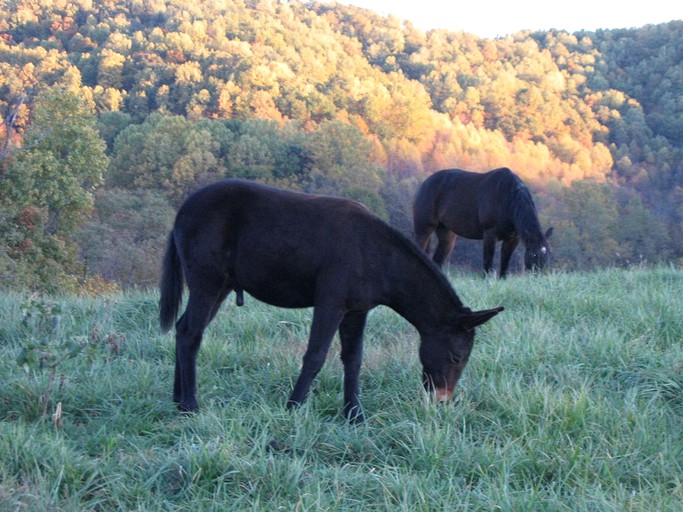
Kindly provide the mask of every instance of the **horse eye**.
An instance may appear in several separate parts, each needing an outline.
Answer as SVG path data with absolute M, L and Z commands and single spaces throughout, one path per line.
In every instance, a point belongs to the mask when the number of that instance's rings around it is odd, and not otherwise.
M 450 357 L 450 362 L 455 365 L 459 364 L 461 360 L 456 354 L 451 354 Z

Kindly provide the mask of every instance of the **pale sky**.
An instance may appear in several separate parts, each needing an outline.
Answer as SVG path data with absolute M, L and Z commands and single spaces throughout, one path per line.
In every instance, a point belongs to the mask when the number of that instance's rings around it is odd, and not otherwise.
M 485 38 L 493 38 L 528 29 L 539 30 L 559 29 L 569 31 L 624 28 L 631 28 L 683 19 L 683 4 L 676 0 L 567 0 L 557 3 L 547 0 L 337 0 L 342 4 L 350 4 L 369 9 L 383 16 L 394 14 L 401 20 L 408 19 L 416 27 L 425 31 L 434 28 L 443 28 L 455 31 L 463 30 Z

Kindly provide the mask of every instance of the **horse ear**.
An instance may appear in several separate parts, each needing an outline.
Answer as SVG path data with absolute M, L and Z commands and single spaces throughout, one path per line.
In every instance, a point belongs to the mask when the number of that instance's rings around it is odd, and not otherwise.
M 501 306 L 496 308 L 472 312 L 470 311 L 462 313 L 459 317 L 462 326 L 466 331 L 470 331 L 486 322 L 505 309 Z
M 550 238 L 553 233 L 554 228 L 552 227 L 550 227 L 546 232 L 545 237 L 546 239 Z

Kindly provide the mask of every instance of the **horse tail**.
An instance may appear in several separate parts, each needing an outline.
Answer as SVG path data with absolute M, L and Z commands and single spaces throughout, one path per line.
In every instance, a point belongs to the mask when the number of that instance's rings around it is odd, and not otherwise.
M 167 248 L 164 256 L 160 286 L 159 317 L 161 329 L 165 334 L 173 325 L 177 318 L 182 297 L 183 291 L 183 272 L 173 232 L 172 230 L 168 239 Z

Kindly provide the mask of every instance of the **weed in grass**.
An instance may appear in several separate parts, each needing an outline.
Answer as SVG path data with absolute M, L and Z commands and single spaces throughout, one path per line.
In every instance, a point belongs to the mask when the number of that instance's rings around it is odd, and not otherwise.
M 47 382 L 44 387 L 44 391 L 41 396 L 40 416 L 44 418 L 51 401 L 53 387 L 60 365 L 67 360 L 75 357 L 81 352 L 85 345 L 76 339 L 59 340 L 59 335 L 61 316 L 61 310 L 58 304 L 37 299 L 32 297 L 22 305 L 23 318 L 22 326 L 28 330 L 34 329 L 35 334 L 22 340 L 21 348 L 16 360 L 17 364 L 22 367 L 34 382 L 38 379 L 37 372 L 48 371 Z M 57 403 L 53 424 L 61 427 L 61 403 Z

